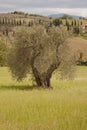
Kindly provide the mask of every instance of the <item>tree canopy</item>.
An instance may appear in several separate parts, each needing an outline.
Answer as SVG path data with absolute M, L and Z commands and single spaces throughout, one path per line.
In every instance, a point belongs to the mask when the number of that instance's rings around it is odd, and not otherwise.
M 14 39 L 15 39 L 11 49 L 10 50 L 8 58 L 8 63 L 11 70 L 13 74 L 17 79 L 17 80 L 21 80 L 25 77 L 26 77 L 29 72 L 30 74 L 30 69 L 32 69 L 32 72 L 36 82 L 38 86 L 45 87 L 47 88 L 51 87 L 50 80 L 53 73 L 56 69 L 60 68 L 60 69 L 62 73 L 60 74 L 64 75 L 65 74 L 66 76 L 71 74 L 73 63 L 73 58 L 71 58 L 71 56 L 68 50 L 69 50 L 67 42 L 68 34 L 66 28 L 62 27 L 51 27 L 47 32 L 46 29 L 42 26 L 34 26 L 27 28 L 25 27 L 16 31 Z
M 0 66 L 2 66 L 6 65 L 7 60 L 6 57 L 6 52 L 7 48 L 5 44 L 5 42 L 4 44 L 1 40 L 0 42 Z

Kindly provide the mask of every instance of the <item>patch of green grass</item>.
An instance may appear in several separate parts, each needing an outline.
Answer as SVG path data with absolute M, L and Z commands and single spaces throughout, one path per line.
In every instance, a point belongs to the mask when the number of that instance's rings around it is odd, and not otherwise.
M 82 86 L 86 87 L 87 85 L 87 67 L 85 66 L 78 66 L 76 69 L 75 76 L 73 80 L 63 80 L 57 79 L 59 78 L 55 75 L 57 74 L 53 75 L 51 82 L 52 82 L 52 86 L 56 87 L 54 88 L 60 87 L 58 88 L 63 87 L 84 87 Z
M 66 81 L 58 80 L 54 75 L 51 82 L 54 87 L 54 89 L 53 90 L 33 89 L 32 86 L 32 82 L 28 82 L 28 80 L 27 79 L 20 83 L 19 83 L 12 79 L 10 73 L 8 73 L 8 69 L 6 68 L 0 68 L 0 130 L 87 130 L 87 67 L 77 67 L 77 71 L 76 73 L 75 80 L 73 81 Z
M 12 78 L 10 70 L 6 67 L 0 67 L 0 90 L 5 89 L 20 89 L 18 90 L 31 89 L 32 87 L 32 80 L 31 82 L 30 77 L 27 78 L 21 82 L 17 82 L 14 78 Z

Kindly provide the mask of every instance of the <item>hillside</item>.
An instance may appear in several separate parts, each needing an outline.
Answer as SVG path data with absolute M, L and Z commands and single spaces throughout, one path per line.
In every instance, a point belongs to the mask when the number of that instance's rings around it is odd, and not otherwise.
M 0 18 L 8 18 L 12 19 L 10 18 L 21 19 L 26 19 L 24 20 L 29 19 L 27 20 L 32 19 L 33 20 L 38 19 L 45 20 L 49 20 L 49 17 L 36 14 L 31 14 L 23 13 L 17 12 L 19 13 L 12 12 L 14 13 L 0 13 Z
M 53 19 L 51 19 L 48 17 L 38 15 L 34 14 L 29 14 L 21 13 L 16 12 L 16 14 L 14 13 L 0 13 L 0 39 L 1 39 L 5 42 L 7 43 L 8 41 L 9 43 L 8 36 L 11 32 L 12 34 L 12 32 L 16 26 L 16 30 L 18 27 L 25 26 L 32 26 L 32 24 L 35 25 L 45 25 L 45 27 L 48 27 L 49 26 L 52 21 L 53 23 Z M 74 37 L 70 39 L 69 40 L 69 44 L 72 51 L 77 57 L 78 60 L 78 58 L 81 52 L 82 54 L 83 52 L 83 59 L 87 61 L 87 40 L 84 39 L 79 37 Z M 85 18 L 82 22 L 83 24 L 84 26 L 84 24 L 87 25 L 87 21 Z M 52 15 L 55 16 L 62 16 L 65 14 L 59 14 L 57 15 Z M 70 25 L 71 25 L 71 21 L 73 20 L 69 20 Z M 65 23 L 64 19 L 63 22 L 64 23 Z M 81 22 L 80 19 L 79 22 Z M 78 24 L 78 19 L 77 22 Z M 50 16 L 52 16 L 51 14 Z
M 87 40 L 84 39 L 79 37 L 74 37 L 69 39 L 69 43 L 71 50 L 75 55 L 77 58 L 79 57 L 80 53 L 83 53 L 83 59 L 87 61 Z

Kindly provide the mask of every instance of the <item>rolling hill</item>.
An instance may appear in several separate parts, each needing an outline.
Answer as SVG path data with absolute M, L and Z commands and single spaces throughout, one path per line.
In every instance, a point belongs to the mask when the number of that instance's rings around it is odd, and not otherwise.
M 78 59 L 80 55 L 80 53 L 83 53 L 83 60 L 86 61 L 87 61 L 87 40 L 84 39 L 79 37 L 72 37 L 74 38 L 70 38 L 69 41 L 69 45 L 72 53 L 75 54 L 76 58 Z

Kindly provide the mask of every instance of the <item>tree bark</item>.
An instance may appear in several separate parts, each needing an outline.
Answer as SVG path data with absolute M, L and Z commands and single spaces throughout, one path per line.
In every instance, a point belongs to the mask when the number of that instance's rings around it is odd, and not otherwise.
M 50 84 L 50 79 L 49 75 L 48 77 L 46 73 L 44 76 L 39 73 L 36 68 L 32 66 L 32 70 L 35 78 L 35 80 L 38 86 L 44 88 L 50 88 L 51 87 Z
M 38 86 L 41 86 L 42 85 L 41 82 L 40 76 L 38 71 L 37 70 L 37 69 L 32 66 L 32 69 L 35 80 Z
M 52 64 L 54 65 L 51 65 L 47 71 L 48 72 L 43 73 L 45 74 L 40 74 L 37 69 L 33 66 L 32 65 L 32 69 L 35 79 L 35 80 L 38 86 L 44 88 L 52 88 L 51 85 L 50 80 L 52 76 L 53 71 L 56 69 L 57 69 L 57 65 L 58 65 L 60 64 L 55 65 L 57 64 Z
M 41 82 L 42 87 L 46 88 L 50 88 L 51 87 L 50 82 L 50 77 L 44 76 L 44 79 L 43 77 L 42 75 Z

